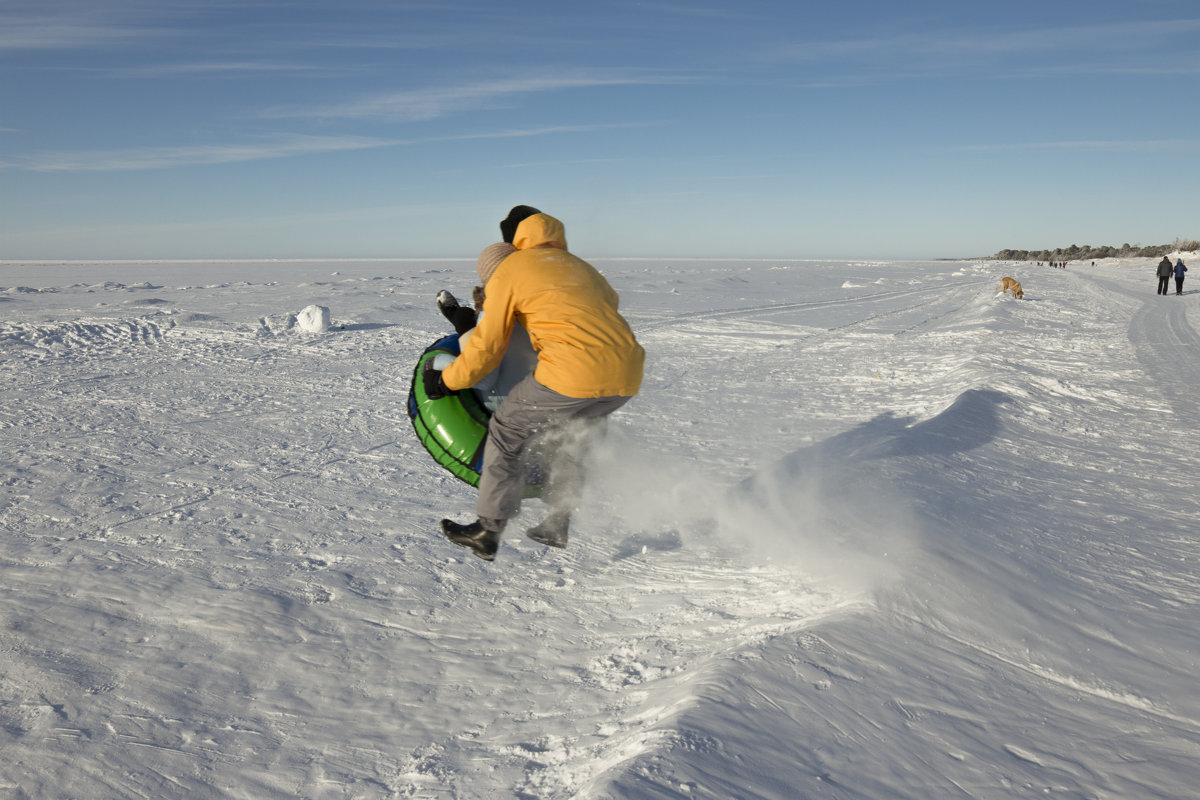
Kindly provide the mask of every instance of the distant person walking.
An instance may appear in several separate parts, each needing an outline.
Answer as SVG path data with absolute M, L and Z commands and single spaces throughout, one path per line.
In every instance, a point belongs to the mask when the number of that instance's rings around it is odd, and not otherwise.
M 1173 268 L 1168 256 L 1164 256 L 1162 260 L 1158 263 L 1157 274 L 1159 280 L 1157 294 L 1164 295 L 1168 294 L 1169 281 L 1173 272 Z
M 1184 275 L 1188 269 L 1183 263 L 1181 258 L 1178 258 L 1174 268 L 1174 274 L 1176 285 L 1177 295 L 1183 295 L 1182 288 L 1184 280 Z

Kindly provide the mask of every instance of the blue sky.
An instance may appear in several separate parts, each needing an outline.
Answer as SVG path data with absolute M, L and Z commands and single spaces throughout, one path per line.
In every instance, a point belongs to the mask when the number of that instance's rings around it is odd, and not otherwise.
M 1200 236 L 1194 195 L 1200 154 L 1200 9 L 1194 0 L 953 0 L 573 2 L 484 3 L 471 0 L 0 0 L 0 259 L 471 257 L 498 236 L 497 222 L 514 203 L 532 204 L 564 220 L 572 250 L 586 257 L 938 258 L 1075 244 L 1156 244 Z

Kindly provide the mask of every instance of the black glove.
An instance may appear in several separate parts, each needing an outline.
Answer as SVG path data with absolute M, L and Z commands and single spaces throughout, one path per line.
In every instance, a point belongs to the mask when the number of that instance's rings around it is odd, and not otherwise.
M 425 393 L 428 398 L 432 400 L 436 400 L 444 398 L 453 393 L 446 386 L 443 380 L 441 371 L 434 368 L 431 359 L 425 363 L 422 373 L 422 380 Z

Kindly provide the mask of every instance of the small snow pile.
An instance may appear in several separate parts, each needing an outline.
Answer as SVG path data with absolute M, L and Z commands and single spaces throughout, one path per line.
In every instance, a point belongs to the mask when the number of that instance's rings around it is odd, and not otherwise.
M 309 305 L 297 313 L 272 314 L 259 318 L 259 324 L 258 335 L 268 337 L 291 333 L 297 330 L 304 333 L 328 333 L 331 323 L 330 308 L 317 305 Z
M 309 333 L 327 333 L 330 326 L 330 308 L 317 305 L 309 305 L 300 311 L 297 317 L 297 323 L 301 331 Z

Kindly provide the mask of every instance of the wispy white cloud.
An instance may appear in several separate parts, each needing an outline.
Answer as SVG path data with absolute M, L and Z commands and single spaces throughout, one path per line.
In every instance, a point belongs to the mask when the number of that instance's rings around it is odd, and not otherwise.
M 144 170 L 196 165 L 213 165 L 392 146 L 401 143 L 393 140 L 364 137 L 287 136 L 266 143 L 233 145 L 207 145 L 45 153 L 34 155 L 19 164 L 23 169 L 46 172 L 95 172 Z
M 1200 32 L 1200 19 L 1137 21 L 1119 24 L 1049 27 L 1000 30 L 930 30 L 883 37 L 802 42 L 764 50 L 760 57 L 770 62 L 789 61 L 843 67 L 850 65 L 878 75 L 886 73 L 894 77 L 913 77 L 947 69 L 994 68 L 998 62 L 1033 77 L 1047 68 L 1080 72 L 1123 72 L 1146 67 L 1145 59 L 1134 63 L 1114 63 L 1114 57 L 1136 54 L 1155 59 L 1167 42 L 1181 42 Z
M 550 126 L 522 129 L 510 129 L 498 131 L 463 134 L 412 140 L 411 143 L 430 143 L 444 141 L 460 141 L 480 139 L 513 138 L 523 138 L 559 134 L 582 133 L 606 130 L 653 127 L 663 124 L 658 122 L 629 122 L 625 123 L 613 123 L 566 126 Z
M 133 38 L 137 34 L 129 28 L 113 25 L 95 23 L 91 24 L 57 19 L 30 17 L 5 17 L 0 20 L 0 51 L 17 50 L 73 49 L 88 46 L 115 44 Z
M 343 103 L 321 107 L 277 108 L 263 112 L 269 118 L 328 118 L 351 119 L 381 118 L 411 121 L 426 121 L 464 110 L 499 106 L 516 96 L 575 89 L 670 82 L 668 79 L 604 71 L 593 74 L 568 75 L 505 79 L 454 86 L 427 88 L 371 95 Z
M 1108 55 L 1118 52 L 1138 52 L 1153 56 L 1159 54 L 1165 42 L 1183 38 L 1200 31 L 1200 19 L 1133 21 L 1116 24 L 1075 26 L 1021 30 L 995 35 L 968 35 L 959 39 L 951 38 L 947 45 L 963 53 L 969 53 L 976 48 L 998 53 L 1024 53 L 1078 51 Z
M 623 157 L 619 158 L 600 158 L 540 161 L 534 162 L 518 162 L 503 164 L 497 164 L 495 168 L 502 169 L 557 168 L 584 165 L 609 164 L 621 164 L 636 161 L 644 162 L 651 159 L 648 157 L 634 158 Z
M 714 6 L 706 7 L 698 3 L 691 3 L 637 2 L 632 4 L 637 13 L 659 14 L 676 17 L 686 17 L 721 20 L 738 19 L 746 19 L 750 17 L 743 8 L 732 6 Z
M 71 50 L 118 45 L 149 36 L 160 36 L 165 32 L 150 21 L 162 17 L 166 7 L 136 0 L 118 0 L 114 2 L 88 2 L 84 0 L 11 0 L 0 5 L 0 50 Z
M 1167 140 L 1073 140 L 1037 142 L 964 145 L 953 149 L 968 152 L 1007 151 L 1067 151 L 1090 152 L 1130 152 L 1191 150 L 1200 149 L 1200 140 L 1173 139 Z
M 41 172 L 113 172 L 164 169 L 180 167 L 225 164 L 391 147 L 431 144 L 439 142 L 521 138 L 581 133 L 618 128 L 647 127 L 658 123 L 647 122 L 543 127 L 478 132 L 409 139 L 350 136 L 318 136 L 290 135 L 255 144 L 205 145 L 39 153 L 22 160 L 0 161 L 0 169 L 18 169 Z
M 1186 76 L 1200 74 L 1200 64 L 1185 60 L 1167 61 L 1156 63 L 1148 63 L 1143 59 L 1139 58 L 1131 61 L 1119 62 L 1114 61 L 1075 63 L 1030 67 L 1024 70 L 1016 68 L 1009 70 L 1009 74 L 1025 75 L 1031 78 L 1051 78 L 1056 76 L 1085 75 L 1144 77 L 1165 76 Z
M 247 74 L 303 74 L 317 72 L 328 73 L 330 68 L 294 63 L 249 60 L 223 61 L 180 63 L 171 64 L 167 63 L 107 70 L 108 74 L 120 77 L 219 76 L 235 76 Z

